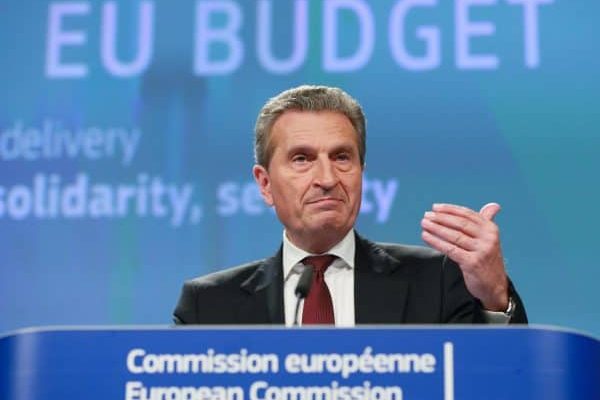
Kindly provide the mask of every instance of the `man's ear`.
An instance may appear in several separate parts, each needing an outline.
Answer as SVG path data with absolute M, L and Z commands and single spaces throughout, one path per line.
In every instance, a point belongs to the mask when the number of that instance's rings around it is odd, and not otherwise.
M 270 178 L 267 170 L 263 166 L 259 165 L 254 165 L 253 170 L 253 175 L 256 182 L 259 188 L 264 201 L 268 206 L 273 206 L 273 200 L 271 192 L 270 182 Z

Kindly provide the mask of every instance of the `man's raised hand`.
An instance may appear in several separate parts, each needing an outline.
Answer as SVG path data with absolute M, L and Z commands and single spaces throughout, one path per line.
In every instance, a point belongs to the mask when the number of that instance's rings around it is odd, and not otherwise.
M 467 288 L 472 295 L 481 301 L 485 309 L 492 311 L 505 311 L 508 305 L 508 283 L 502 253 L 498 227 L 493 219 L 500 210 L 500 206 L 496 203 L 488 203 L 478 212 L 462 206 L 447 204 L 434 204 L 431 211 L 426 212 L 421 222 L 422 230 L 422 239 L 433 248 L 445 254 L 459 265 L 462 271 Z

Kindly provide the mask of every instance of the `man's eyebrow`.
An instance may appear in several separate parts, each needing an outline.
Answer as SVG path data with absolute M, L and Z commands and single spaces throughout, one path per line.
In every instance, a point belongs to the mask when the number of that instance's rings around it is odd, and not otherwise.
M 300 144 L 298 145 L 294 145 L 290 147 L 287 151 L 288 155 L 300 153 L 310 153 L 315 151 L 314 148 L 313 148 L 308 145 Z
M 331 151 L 331 153 L 337 153 L 344 152 L 353 153 L 355 148 L 355 146 L 348 144 L 343 144 L 333 148 Z
M 316 152 L 316 149 L 312 146 L 305 144 L 298 144 L 294 145 L 287 149 L 286 154 L 291 155 L 301 153 L 307 154 Z M 333 154 L 337 154 L 342 152 L 353 153 L 355 152 L 355 146 L 348 144 L 340 144 L 330 149 L 327 153 Z

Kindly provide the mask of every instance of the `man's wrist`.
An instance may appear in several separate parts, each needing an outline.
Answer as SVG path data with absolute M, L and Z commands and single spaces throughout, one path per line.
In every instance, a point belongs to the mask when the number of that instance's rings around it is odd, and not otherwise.
M 509 324 L 516 308 L 516 303 L 513 297 L 509 296 L 508 298 L 507 307 L 499 311 L 493 311 L 485 309 L 482 310 L 485 322 L 492 324 L 505 325 Z

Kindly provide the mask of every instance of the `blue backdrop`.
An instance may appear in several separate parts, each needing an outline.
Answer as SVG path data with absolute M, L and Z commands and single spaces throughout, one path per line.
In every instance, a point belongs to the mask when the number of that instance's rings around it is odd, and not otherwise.
M 493 200 L 504 207 L 498 218 L 509 272 L 522 294 L 533 322 L 564 325 L 600 335 L 599 269 L 597 259 L 600 191 L 598 184 L 600 130 L 600 52 L 599 3 L 591 0 L 401 0 L 253 1 L 231 0 L 163 1 L 6 1 L 0 7 L 0 332 L 24 326 L 58 324 L 168 323 L 184 279 L 271 254 L 280 246 L 281 228 L 273 213 L 262 204 L 251 178 L 253 125 L 258 110 L 271 95 L 304 82 L 342 86 L 362 103 L 368 118 L 368 147 L 365 191 L 358 230 L 374 240 L 421 244 L 419 220 L 434 202 L 456 202 L 476 209 Z

